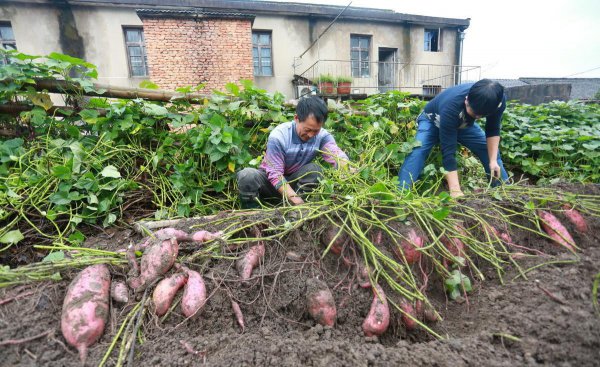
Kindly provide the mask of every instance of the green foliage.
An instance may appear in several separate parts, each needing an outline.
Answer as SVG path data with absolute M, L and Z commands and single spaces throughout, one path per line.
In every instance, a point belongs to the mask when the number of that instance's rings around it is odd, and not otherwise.
M 450 298 L 454 300 L 460 296 L 463 292 L 470 292 L 472 289 L 471 282 L 469 278 L 458 270 L 453 270 L 450 275 L 450 277 L 446 279 L 444 283 L 446 289 L 449 294 Z
M 336 78 L 336 82 L 339 83 L 351 83 L 353 80 L 353 78 L 348 76 L 339 76 Z
M 124 210 L 137 203 L 144 203 L 144 208 L 153 210 L 157 219 L 208 213 L 236 207 L 235 171 L 247 166 L 256 166 L 261 160 L 269 132 L 277 125 L 293 118 L 294 110 L 284 107 L 284 97 L 281 93 L 270 94 L 246 80 L 228 84 L 225 92 L 216 91 L 199 105 L 180 99 L 165 103 L 150 102 L 142 99 L 118 100 L 103 98 L 82 98 L 80 90 L 95 90 L 96 66 L 75 58 L 58 54 L 41 57 L 8 51 L 13 63 L 0 68 L 0 103 L 18 102 L 31 108 L 16 118 L 0 117 L 3 127 L 27 133 L 20 137 L 0 140 L 0 236 L 7 246 L 19 240 L 16 231 L 25 222 L 33 226 L 29 218 L 41 218 L 51 222 L 50 227 L 35 230 L 54 242 L 80 243 L 85 239 L 76 227 L 82 223 L 112 225 L 122 218 Z M 381 202 L 393 201 L 397 190 L 397 172 L 408 153 L 421 143 L 415 140 L 415 119 L 426 103 L 401 92 L 393 91 L 348 104 L 334 105 L 325 126 L 350 158 L 357 174 L 342 170 L 329 172 L 318 194 L 353 196 L 364 189 Z M 537 107 L 513 105 L 507 111 L 504 123 L 502 149 L 505 158 L 513 167 L 534 175 L 597 182 L 599 178 L 598 105 L 555 103 Z M 61 111 L 61 118 L 49 112 L 52 105 L 48 93 L 36 91 L 32 86 L 39 79 L 65 80 L 79 87 L 66 91 L 68 101 L 75 101 L 77 108 Z M 481 163 L 467 154 L 459 154 L 463 188 L 474 189 L 486 184 Z M 420 191 L 436 192 L 443 176 L 439 155 L 435 149 L 422 175 Z M 446 205 L 442 199 L 432 215 L 442 220 L 449 214 Z M 177 88 L 178 93 L 193 94 L 205 87 L 201 85 Z M 151 89 L 158 87 L 147 81 L 141 87 Z
M 576 102 L 560 102 L 556 101 L 536 106 L 511 104 L 504 114 L 502 133 L 503 139 L 501 144 L 504 161 L 517 169 L 536 177 L 547 180 L 560 178 L 571 181 L 588 182 L 600 182 L 600 107 L 596 104 L 583 104 Z
M 333 76 L 329 74 L 322 74 L 317 77 L 317 82 L 320 83 L 334 83 L 336 80 L 337 79 Z

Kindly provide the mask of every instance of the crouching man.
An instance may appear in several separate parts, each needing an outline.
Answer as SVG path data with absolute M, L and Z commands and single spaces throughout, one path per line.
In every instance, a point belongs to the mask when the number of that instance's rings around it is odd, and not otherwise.
M 348 157 L 337 145 L 333 137 L 329 132 L 322 128 L 328 116 L 328 110 L 324 101 L 315 96 L 299 100 L 293 121 L 281 124 L 270 133 L 264 158 L 259 168 L 245 168 L 237 173 L 237 177 L 241 206 L 245 209 L 259 207 L 258 200 L 280 198 L 294 205 L 299 205 L 303 203 L 307 193 L 313 190 L 318 184 L 319 179 L 322 175 L 322 168 L 312 161 L 320 151 L 325 161 L 335 166 L 345 166 L 348 162 Z

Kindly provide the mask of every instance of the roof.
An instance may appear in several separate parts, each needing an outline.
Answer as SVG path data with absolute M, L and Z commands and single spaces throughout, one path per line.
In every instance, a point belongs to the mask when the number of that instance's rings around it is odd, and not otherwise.
M 123 0 L 119 1 L 113 0 L 70 0 L 70 5 L 99 5 L 120 7 L 172 9 L 176 10 L 195 9 L 201 12 L 222 12 L 228 14 L 242 13 L 242 15 L 259 14 L 273 14 L 330 18 L 335 17 L 346 7 L 342 6 L 285 2 L 240 0 Z M 436 17 L 398 13 L 392 10 L 355 7 L 348 7 L 339 19 L 413 24 L 444 27 L 456 27 L 462 30 L 467 29 L 470 23 L 470 18 L 464 19 Z M 14 0 L 11 2 L 22 3 L 38 3 L 56 4 L 54 0 Z

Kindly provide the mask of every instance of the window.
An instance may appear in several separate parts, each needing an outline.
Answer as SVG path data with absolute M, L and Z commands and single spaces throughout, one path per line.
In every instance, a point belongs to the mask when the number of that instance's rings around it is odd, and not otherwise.
M 423 85 L 423 96 L 434 96 L 440 93 L 441 91 L 441 86 L 439 85 Z
M 441 51 L 441 29 L 425 29 L 424 38 L 424 51 L 437 52 Z
M 6 50 L 17 50 L 16 42 L 12 28 L 10 23 L 0 23 L 0 37 L 1 47 Z M 0 65 L 4 65 L 9 62 L 8 58 L 4 56 L 0 56 Z
M 139 28 L 124 28 L 126 46 L 128 58 L 130 76 L 135 77 L 143 77 L 148 75 L 147 57 L 144 44 L 143 29 Z
M 271 32 L 265 31 L 252 32 L 252 36 L 254 75 L 257 76 L 273 76 L 272 53 L 272 38 Z
M 352 77 L 370 77 L 370 43 L 371 37 L 362 35 L 351 35 L 351 59 Z

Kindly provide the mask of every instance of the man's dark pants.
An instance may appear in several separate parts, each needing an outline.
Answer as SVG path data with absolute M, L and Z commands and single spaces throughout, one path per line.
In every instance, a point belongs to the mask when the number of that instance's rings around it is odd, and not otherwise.
M 282 197 L 269 180 L 266 171 L 262 169 L 250 168 L 245 168 L 237 173 L 238 188 L 240 193 L 240 199 L 242 208 L 254 208 L 259 206 L 257 200 L 281 199 Z M 316 188 L 322 175 L 322 168 L 313 162 L 303 166 L 297 171 L 284 177 L 298 195 L 303 196 Z

